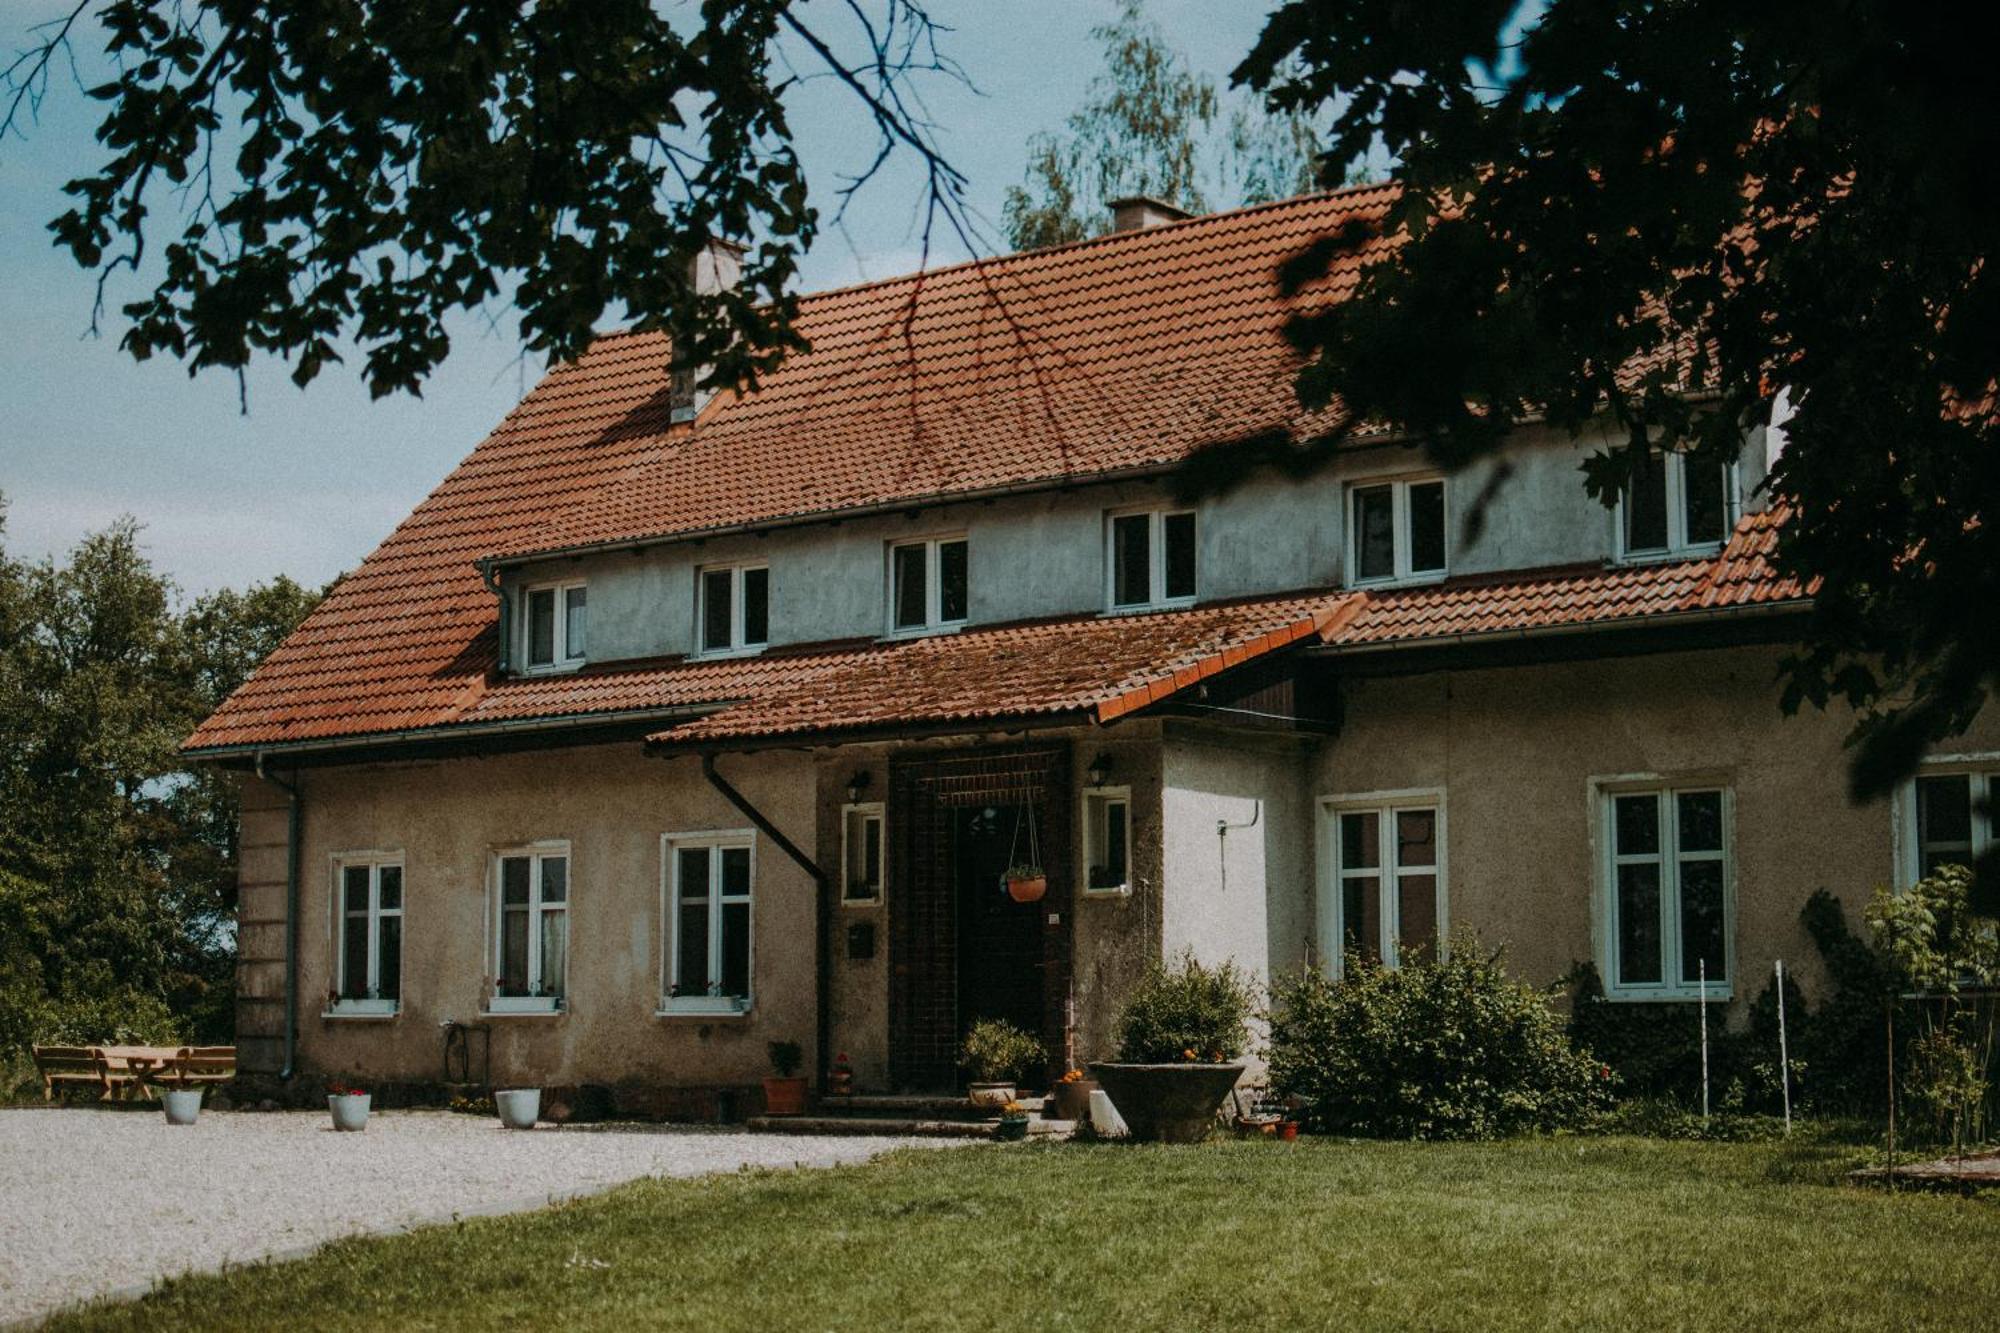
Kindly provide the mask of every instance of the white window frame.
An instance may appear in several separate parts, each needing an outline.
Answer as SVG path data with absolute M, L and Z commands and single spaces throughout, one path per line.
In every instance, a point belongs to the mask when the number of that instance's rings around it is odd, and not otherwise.
M 363 963 L 371 993 L 380 989 L 381 918 L 392 916 L 404 921 L 409 881 L 402 853 L 366 851 L 339 854 L 332 858 L 332 899 L 331 908 L 333 985 L 325 1017 L 393 1017 L 400 1011 L 400 999 L 377 997 L 349 998 L 342 995 L 350 961 L 347 956 L 345 882 L 347 870 L 364 866 L 369 870 L 367 956 Z M 391 910 L 380 907 L 380 876 L 384 868 L 395 868 L 403 879 L 403 904 Z
M 885 636 L 891 638 L 904 638 L 958 631 L 969 622 L 971 596 L 970 579 L 970 545 L 966 532 L 958 531 L 890 541 L 885 549 Z M 896 555 L 898 551 L 913 548 L 924 549 L 925 615 L 922 625 L 902 626 L 897 625 L 898 600 L 896 581 Z M 952 619 L 944 619 L 941 568 L 941 547 L 955 543 L 966 545 L 967 615 Z
M 696 571 L 696 599 L 694 628 L 695 656 L 703 658 L 718 658 L 753 655 L 768 649 L 770 636 L 770 586 L 768 561 L 700 565 Z M 705 643 L 709 575 L 723 573 L 730 575 L 730 622 L 729 643 L 722 647 L 710 647 Z M 760 570 L 766 573 L 766 616 L 765 639 L 753 643 L 746 640 L 746 606 L 745 585 L 747 573 Z
M 1336 981 L 1343 977 L 1345 960 L 1344 882 L 1348 877 L 1379 879 L 1377 956 L 1391 969 L 1400 966 L 1396 945 L 1400 935 L 1400 880 L 1404 874 L 1434 874 L 1436 935 L 1439 957 L 1445 956 L 1449 948 L 1448 831 L 1445 793 L 1442 788 L 1414 788 L 1322 796 L 1319 803 L 1318 884 L 1319 946 L 1326 974 Z M 1404 867 L 1395 862 L 1394 819 L 1396 813 L 1421 810 L 1434 814 L 1436 866 Z M 1350 872 L 1343 869 L 1340 855 L 1341 815 L 1374 813 L 1377 817 L 1381 865 L 1370 870 Z
M 1448 577 L 1451 561 L 1450 510 L 1451 492 L 1449 479 L 1439 474 L 1430 473 L 1396 477 L 1356 479 L 1346 485 L 1343 521 L 1347 532 L 1346 551 L 1347 584 L 1352 587 L 1383 587 L 1436 582 Z M 1361 528 L 1356 516 L 1359 492 L 1387 486 L 1392 489 L 1392 523 L 1393 573 L 1363 578 L 1360 573 Z M 1436 569 L 1419 571 L 1412 567 L 1410 507 L 1409 491 L 1413 486 L 1440 484 L 1444 518 L 1444 565 Z
M 1133 884 L 1133 832 L 1131 786 L 1086 787 L 1080 792 L 1083 859 L 1082 890 L 1085 897 L 1118 898 L 1131 896 Z M 1100 836 L 1095 807 L 1098 803 L 1107 808 L 1120 804 L 1125 810 L 1125 860 L 1123 876 L 1119 884 L 1095 887 L 1090 882 L 1091 869 L 1097 864 L 1099 853 L 1098 840 Z
M 577 891 L 576 864 L 567 840 L 550 840 L 493 849 L 489 856 L 488 912 L 490 941 L 487 956 L 491 973 L 488 981 L 485 1013 L 494 1016 L 556 1014 L 568 1008 L 568 961 L 574 952 L 574 917 L 572 911 Z M 521 857 L 530 859 L 529 886 L 528 972 L 531 988 L 543 987 L 541 915 L 558 909 L 565 914 L 565 971 L 562 995 L 501 996 L 499 990 L 504 968 L 504 888 L 502 867 L 504 860 Z M 566 861 L 564 902 L 560 908 L 545 907 L 542 902 L 542 863 L 558 857 Z
M 523 584 L 519 596 L 520 625 L 519 636 L 520 660 L 524 674 L 551 674 L 576 670 L 587 662 L 587 653 L 571 654 L 568 643 L 569 599 L 574 590 L 587 590 L 587 580 L 574 579 Z M 534 594 L 543 591 L 554 592 L 553 661 L 538 664 L 532 661 L 532 622 L 531 603 Z M 586 596 L 586 624 L 588 615 L 588 601 Z
M 748 1015 L 754 1007 L 756 964 L 756 891 L 758 860 L 757 833 L 751 829 L 668 832 L 661 836 L 661 867 L 662 961 L 659 983 L 660 1004 L 655 1016 L 690 1014 L 714 1016 Z M 724 904 L 739 902 L 748 905 L 746 975 L 751 993 L 740 997 L 718 995 L 678 996 L 671 993 L 678 981 L 679 939 L 678 851 L 704 847 L 710 849 L 712 891 L 708 943 L 710 976 L 720 978 Z M 735 847 L 747 848 L 749 856 L 749 892 L 739 895 L 722 894 L 718 850 Z
M 1735 813 L 1733 785 L 1726 779 L 1712 776 L 1681 778 L 1618 778 L 1593 780 L 1593 817 L 1598 842 L 1597 881 L 1598 965 L 1606 999 L 1628 1001 L 1688 1001 L 1703 998 L 1700 981 L 1682 981 L 1681 897 L 1680 864 L 1683 860 L 1719 860 L 1723 866 L 1723 915 L 1725 980 L 1708 979 L 1706 999 L 1719 1003 L 1732 999 L 1738 970 Z M 1616 869 L 1620 864 L 1660 862 L 1661 982 L 1625 983 L 1620 975 L 1618 955 L 1619 925 Z M 1658 796 L 1659 849 L 1656 853 L 1619 855 L 1616 845 L 1615 804 L 1617 797 L 1648 794 Z M 1678 844 L 1678 797 L 1714 791 L 1721 795 L 1722 849 L 1681 853 Z
M 1722 537 L 1718 540 L 1690 544 L 1686 534 L 1685 470 L 1691 455 L 1679 450 L 1660 450 L 1665 461 L 1663 486 L 1666 506 L 1666 545 L 1662 548 L 1628 549 L 1627 544 L 1627 488 L 1621 491 L 1613 512 L 1614 532 L 1614 549 L 1620 562 L 1642 564 L 1718 553 L 1726 546 L 1741 513 L 1737 469 L 1729 464 L 1715 463 L 1724 473 Z
M 839 900 L 844 908 L 869 908 L 878 906 L 884 901 L 887 872 L 888 849 L 886 839 L 885 803 L 880 802 L 844 803 L 840 808 L 842 837 L 841 846 Z M 850 876 L 855 854 L 854 840 L 857 824 L 863 829 L 862 838 L 865 847 L 865 828 L 870 821 L 877 826 L 878 861 L 873 895 L 864 897 L 849 896 Z
M 1971 778 L 1969 797 L 1973 807 L 1969 858 L 1976 859 L 2000 839 L 1996 837 L 1995 822 L 2000 822 L 1992 813 L 1982 819 L 1977 810 L 1981 799 L 2000 803 L 2000 751 L 1937 756 L 1923 761 L 1914 777 L 1904 781 L 1897 790 L 1892 811 L 1892 833 L 1896 888 L 1906 890 L 1922 878 L 1922 851 L 1916 787 L 1919 779 L 1965 775 Z
M 1198 602 L 1201 585 L 1201 520 L 1198 510 L 1192 507 L 1140 506 L 1110 510 L 1105 513 L 1103 524 L 1104 561 L 1103 565 L 1105 614 L 1115 615 L 1192 606 Z M 1118 521 L 1141 516 L 1148 517 L 1148 597 L 1140 602 L 1120 603 L 1116 600 L 1118 553 L 1116 535 Z M 1167 556 L 1164 536 L 1166 519 L 1188 515 L 1194 522 L 1195 591 L 1171 598 L 1166 596 Z

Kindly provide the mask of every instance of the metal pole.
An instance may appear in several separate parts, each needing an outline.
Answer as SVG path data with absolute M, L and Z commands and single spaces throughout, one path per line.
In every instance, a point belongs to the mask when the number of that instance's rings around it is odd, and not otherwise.
M 1788 1136 L 1791 1126 L 1791 1104 L 1789 1090 L 1789 1064 L 1785 1001 L 1784 969 L 1782 959 L 1777 959 L 1774 964 L 1776 973 L 1778 1030 L 1780 1047 L 1780 1065 L 1785 1131 Z
M 1706 1015 L 1708 1000 L 1705 963 L 1703 958 L 1699 965 L 1699 979 L 1701 1043 L 1702 1099 L 1702 1115 L 1705 1122 L 1710 1118 L 1710 1093 L 1708 1036 Z

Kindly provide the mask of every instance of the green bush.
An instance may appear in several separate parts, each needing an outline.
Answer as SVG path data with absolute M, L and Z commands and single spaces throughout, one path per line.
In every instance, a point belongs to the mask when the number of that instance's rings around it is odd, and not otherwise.
M 1318 1131 L 1380 1138 L 1473 1139 L 1580 1126 L 1609 1105 L 1615 1079 L 1608 1067 L 1572 1045 L 1542 992 L 1506 977 L 1497 954 L 1486 954 L 1471 935 L 1459 935 L 1444 959 L 1429 958 L 1393 971 L 1352 958 L 1338 983 L 1307 970 L 1275 986 L 1271 1016 L 1270 1074 L 1274 1091 L 1303 1099 L 1305 1124 Z
M 1032 1035 L 1014 1024 L 1004 1020 L 987 1019 L 975 1022 L 968 1031 L 960 1050 L 961 1064 L 972 1071 L 977 1082 L 1002 1083 L 1018 1079 L 1047 1057 L 1042 1043 Z
M 1154 964 L 1130 994 L 1119 1023 L 1118 1059 L 1131 1063 L 1229 1062 L 1242 1055 L 1255 998 L 1250 982 L 1232 961 L 1205 968 L 1188 949 L 1171 965 Z

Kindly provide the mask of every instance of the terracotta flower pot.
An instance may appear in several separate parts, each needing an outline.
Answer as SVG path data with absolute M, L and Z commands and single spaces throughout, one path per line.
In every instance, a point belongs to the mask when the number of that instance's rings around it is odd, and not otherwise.
M 765 1077 L 763 1081 L 766 1114 L 772 1116 L 786 1116 L 799 1115 L 804 1112 L 808 1081 L 803 1077 Z
M 1099 1089 L 1100 1085 L 1096 1079 L 1083 1079 L 1067 1082 L 1059 1082 L 1054 1085 L 1050 1093 L 1055 1119 L 1080 1122 L 1086 1119 L 1089 1113 L 1090 1093 Z
M 968 1100 L 973 1107 L 988 1110 L 998 1110 L 1016 1098 L 1016 1085 L 1012 1082 L 973 1082 L 968 1085 Z
M 1040 901 L 1046 895 L 1047 885 L 1046 875 L 1030 878 L 1009 878 L 1006 882 L 1007 891 L 1011 899 L 1016 903 L 1027 904 Z
M 1218 1064 L 1185 1063 L 1169 1064 L 1092 1063 L 1090 1067 L 1136 1140 L 1191 1144 L 1206 1138 L 1214 1125 L 1216 1114 L 1246 1067 L 1242 1063 Z

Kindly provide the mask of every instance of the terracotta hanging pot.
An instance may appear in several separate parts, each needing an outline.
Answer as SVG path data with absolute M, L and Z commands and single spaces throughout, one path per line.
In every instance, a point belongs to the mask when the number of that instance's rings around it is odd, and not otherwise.
M 1015 870 L 1010 870 L 1005 878 L 1005 888 L 1010 898 L 1017 903 L 1028 904 L 1040 901 L 1046 895 L 1047 885 L 1046 874 L 1020 868 Z

